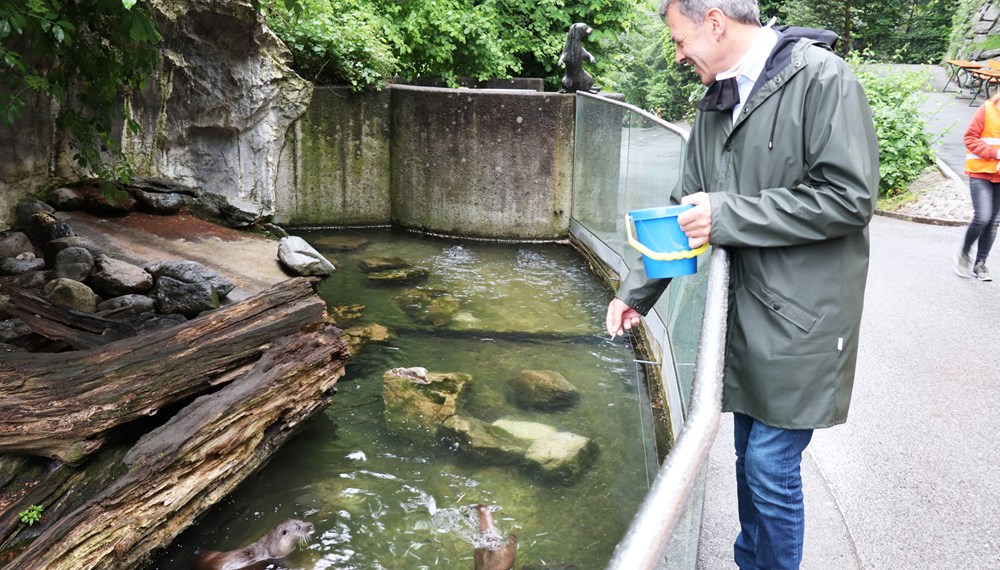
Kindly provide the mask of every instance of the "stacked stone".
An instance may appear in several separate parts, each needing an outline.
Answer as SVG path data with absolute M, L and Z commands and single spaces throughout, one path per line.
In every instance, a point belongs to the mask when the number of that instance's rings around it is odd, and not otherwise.
M 203 312 L 217 308 L 235 286 L 230 280 L 194 261 L 165 261 L 142 267 L 114 257 L 92 242 L 75 234 L 69 224 L 58 216 L 56 207 L 36 199 L 25 199 L 17 205 L 17 229 L 0 233 L 0 285 L 38 292 L 53 302 L 78 312 L 91 313 L 109 318 L 134 317 L 149 313 L 192 318 Z M 49 202 L 64 208 L 85 207 L 88 197 L 67 187 L 52 192 Z M 16 324 L 5 323 L 1 330 L 22 330 Z M 7 296 L 0 294 L 0 307 L 8 301 Z M 117 201 L 117 207 L 129 207 L 125 201 Z

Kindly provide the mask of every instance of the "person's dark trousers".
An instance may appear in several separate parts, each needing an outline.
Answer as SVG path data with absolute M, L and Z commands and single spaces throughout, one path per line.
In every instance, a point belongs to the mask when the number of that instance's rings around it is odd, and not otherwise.
M 975 262 L 985 262 L 989 254 L 997 234 L 998 223 L 1000 223 L 1000 183 L 995 183 L 982 179 L 970 177 L 970 192 L 974 210 L 974 217 L 967 230 L 962 250 L 962 254 L 969 254 L 972 244 L 978 240 L 978 245 Z
M 735 560 L 741 570 L 778 570 L 799 568 L 802 557 L 805 518 L 800 468 L 802 453 L 812 438 L 813 429 L 793 430 L 770 427 L 744 414 L 734 413 L 734 426 L 738 504 L 741 531 L 734 544 Z

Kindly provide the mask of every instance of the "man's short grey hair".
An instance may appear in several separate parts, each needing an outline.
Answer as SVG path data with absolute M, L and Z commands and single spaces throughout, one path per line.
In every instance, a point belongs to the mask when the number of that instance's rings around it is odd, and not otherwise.
M 670 5 L 676 5 L 680 13 L 692 21 L 696 26 L 702 24 L 708 11 L 713 8 L 720 9 L 728 18 L 743 24 L 759 26 L 761 24 L 758 4 L 757 0 L 663 0 L 660 6 L 659 11 L 661 18 L 666 18 L 667 11 Z

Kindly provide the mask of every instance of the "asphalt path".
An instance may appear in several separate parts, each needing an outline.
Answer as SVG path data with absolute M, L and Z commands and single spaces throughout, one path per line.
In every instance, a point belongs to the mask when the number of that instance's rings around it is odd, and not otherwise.
M 848 423 L 817 432 L 804 457 L 803 469 L 807 524 L 803 570 L 853 569 L 1000 569 L 1000 413 L 1000 283 L 959 278 L 952 269 L 965 228 L 927 225 L 876 216 L 870 227 L 872 250 L 856 383 Z M 708 466 L 698 567 L 708 570 L 732 568 L 732 541 L 738 531 L 733 464 L 731 414 L 725 414 Z

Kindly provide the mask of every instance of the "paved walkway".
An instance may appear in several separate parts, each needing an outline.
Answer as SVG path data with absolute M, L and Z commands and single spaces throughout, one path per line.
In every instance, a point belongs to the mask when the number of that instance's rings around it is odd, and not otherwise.
M 871 226 L 872 252 L 856 384 L 848 423 L 817 432 L 802 461 L 808 519 L 803 570 L 899 569 L 916 570 L 1000 569 L 1000 477 L 997 470 L 1000 454 L 1000 376 L 1000 280 L 988 284 L 956 276 L 952 267 L 965 227 L 922 224 L 877 215 Z M 736 568 L 732 561 L 732 541 L 738 531 L 731 415 L 726 413 L 709 459 L 698 568 L 708 570 Z M 964 151 L 960 141 L 973 109 L 953 94 L 935 97 L 946 104 L 939 121 L 958 120 L 959 124 L 942 141 L 941 159 L 960 168 Z M 926 199 L 937 200 L 943 213 L 950 197 L 945 191 Z

